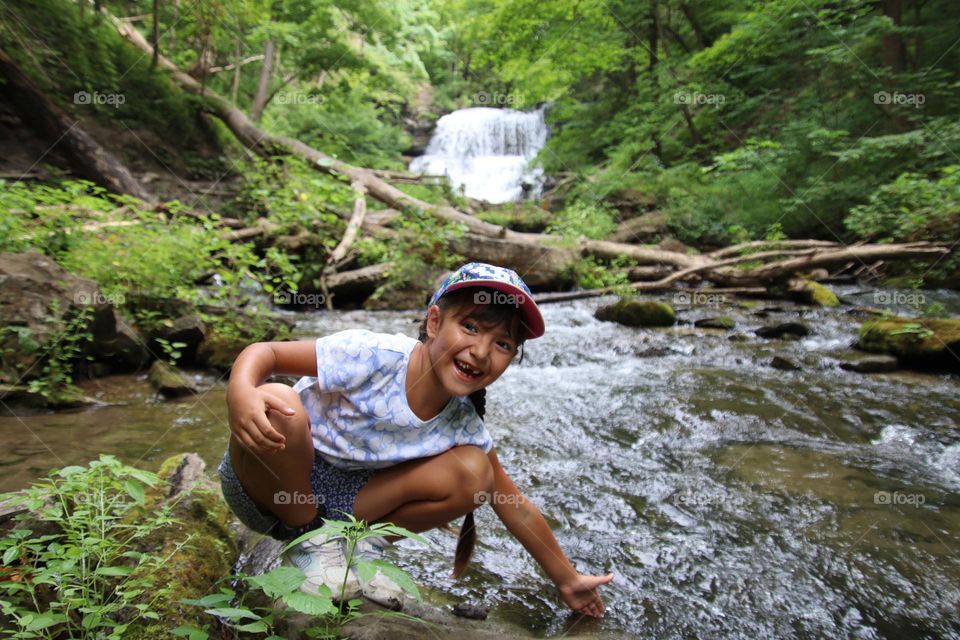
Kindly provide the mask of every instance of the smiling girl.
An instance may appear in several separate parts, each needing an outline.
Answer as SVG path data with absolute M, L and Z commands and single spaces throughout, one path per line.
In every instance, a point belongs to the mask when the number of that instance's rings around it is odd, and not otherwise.
M 321 526 L 325 518 L 338 519 L 349 513 L 370 523 L 389 522 L 417 532 L 447 525 L 452 520 L 466 515 L 457 550 L 455 576 L 463 571 L 472 548 L 474 510 L 487 503 L 555 584 L 564 603 L 585 615 L 602 616 L 605 607 L 596 589 L 614 577 L 579 574 L 562 551 L 542 514 L 517 488 L 499 463 L 492 439 L 483 422 L 485 389 L 502 375 L 528 340 L 544 335 L 544 321 L 528 287 L 513 270 L 482 263 L 468 263 L 446 278 L 431 299 L 417 339 L 353 328 L 311 341 L 259 343 L 246 347 L 233 365 L 227 395 L 232 437 L 219 469 L 225 499 L 239 519 L 253 530 L 287 541 Z M 348 599 L 362 595 L 385 606 L 399 608 L 402 590 L 382 573 L 362 582 L 346 564 L 343 539 L 318 535 L 287 551 L 284 561 L 300 568 L 308 578 L 300 588 L 314 594 L 322 583 Z M 266 382 L 271 375 L 304 375 L 293 387 Z M 359 549 L 366 557 L 376 557 L 388 543 L 381 538 Z

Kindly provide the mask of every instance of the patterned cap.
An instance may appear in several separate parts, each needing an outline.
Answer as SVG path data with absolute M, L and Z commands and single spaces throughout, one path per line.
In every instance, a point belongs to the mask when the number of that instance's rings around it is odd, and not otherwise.
M 464 265 L 444 279 L 440 286 L 430 299 L 428 309 L 447 293 L 461 288 L 482 286 L 491 288 L 503 293 L 492 295 L 486 292 L 476 292 L 474 301 L 478 303 L 500 303 L 518 305 L 524 317 L 525 339 L 532 339 L 542 336 L 545 331 L 544 320 L 534 300 L 531 291 L 514 270 L 479 262 L 473 262 Z

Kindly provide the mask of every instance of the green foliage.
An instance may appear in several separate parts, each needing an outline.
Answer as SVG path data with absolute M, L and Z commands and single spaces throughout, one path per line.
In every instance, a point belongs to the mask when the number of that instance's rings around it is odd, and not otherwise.
M 630 288 L 626 272 L 631 266 L 635 266 L 634 261 L 621 257 L 608 262 L 593 256 L 585 256 L 572 264 L 565 275 L 579 287 L 585 289 L 591 289 L 609 287 L 615 287 L 615 292 L 622 297 L 635 297 L 635 291 Z
M 854 207 L 846 221 L 847 226 L 858 235 L 883 241 L 907 241 L 926 240 L 954 242 L 960 233 L 960 165 L 950 165 L 940 169 L 940 175 L 932 179 L 924 175 L 910 172 L 903 173 L 890 183 L 883 186 L 873 193 L 866 204 Z
M 616 225 L 613 220 L 613 214 L 608 210 L 600 206 L 578 201 L 569 205 L 559 212 L 546 228 L 548 232 L 568 237 L 577 238 L 581 236 L 593 239 L 604 239 L 616 230 Z
M 24 504 L 31 512 L 16 516 L 19 524 L 0 538 L 5 577 L 0 584 L 0 608 L 15 632 L 13 638 L 93 637 L 119 640 L 134 620 L 159 620 L 155 605 L 171 586 L 153 583 L 152 573 L 169 559 L 144 551 L 141 544 L 157 531 L 174 523 L 169 505 L 145 507 L 145 491 L 160 481 L 154 474 L 123 465 L 113 456 L 104 455 L 86 467 L 69 465 L 12 497 L 12 504 Z M 27 528 L 35 522 L 43 522 L 42 532 Z M 191 541 L 182 540 L 171 553 L 176 553 Z
M 339 629 L 350 621 L 369 615 L 398 617 L 429 624 L 420 619 L 403 613 L 388 611 L 376 614 L 365 614 L 360 611 L 361 599 L 355 599 L 344 602 L 345 582 L 336 598 L 327 585 L 321 585 L 316 595 L 302 592 L 299 588 L 306 578 L 297 567 L 280 566 L 265 574 L 257 576 L 240 575 L 231 577 L 231 581 L 239 581 L 247 588 L 239 594 L 231 588 L 221 588 L 220 592 L 197 599 L 182 599 L 183 604 L 204 608 L 204 612 L 225 620 L 234 633 L 244 633 L 243 637 L 256 637 L 277 638 L 279 618 L 292 613 L 300 613 L 313 617 L 312 626 L 304 631 L 308 637 L 339 638 Z M 367 561 L 356 552 L 357 544 L 365 538 L 380 536 L 399 536 L 427 543 L 426 538 L 390 523 L 369 524 L 348 514 L 348 520 L 326 520 L 321 528 L 307 533 L 288 543 L 284 551 L 308 539 L 321 534 L 345 540 L 347 565 L 365 581 L 372 579 L 378 570 L 391 579 L 415 599 L 421 599 L 418 589 L 408 574 L 396 566 L 381 560 Z M 187 637 L 191 640 L 206 640 L 211 637 L 209 625 L 203 629 L 183 625 L 174 631 L 175 635 Z M 268 603 L 265 607 L 247 603 L 263 599 L 263 595 Z M 278 610 L 273 605 L 277 600 L 285 606 Z M 334 601 L 343 602 L 339 608 Z
M 388 242 L 380 238 L 364 239 L 357 244 L 360 264 L 365 265 L 388 262 L 393 265 L 388 274 L 386 283 L 379 289 L 380 293 L 391 288 L 397 288 L 416 283 L 423 277 L 426 267 L 431 266 L 446 270 L 455 269 L 465 261 L 464 257 L 448 250 L 449 243 L 456 238 L 462 237 L 466 230 L 464 225 L 453 223 L 421 210 L 406 209 L 393 227 L 399 235 Z
M 65 320 L 63 326 L 55 327 L 55 331 L 43 347 L 45 351 L 42 357 L 43 365 L 38 376 L 28 382 L 28 387 L 31 392 L 39 394 L 55 404 L 60 399 L 70 394 L 73 381 L 73 368 L 86 346 L 93 338 L 90 328 L 92 324 L 93 306 L 83 306 Z M 53 318 L 58 315 L 56 305 L 52 312 Z

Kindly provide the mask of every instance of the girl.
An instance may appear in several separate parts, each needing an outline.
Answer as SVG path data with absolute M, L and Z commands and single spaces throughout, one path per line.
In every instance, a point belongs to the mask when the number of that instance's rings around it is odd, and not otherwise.
M 285 541 L 322 526 L 323 517 L 336 518 L 347 512 L 370 523 L 389 522 L 417 532 L 442 526 L 466 514 L 458 545 L 455 575 L 462 571 L 472 546 L 473 510 L 489 501 L 500 519 L 552 579 L 566 605 L 579 612 L 599 618 L 605 609 L 596 589 L 614 577 L 579 574 L 565 556 L 539 509 L 523 496 L 500 465 L 490 435 L 482 422 L 485 388 L 499 378 L 526 341 L 544 334 L 544 322 L 527 286 L 514 271 L 482 263 L 468 263 L 446 278 L 431 298 L 417 341 L 401 334 L 390 335 L 349 329 L 312 341 L 259 343 L 247 347 L 236 359 L 228 385 L 227 400 L 232 437 L 219 469 L 225 498 L 237 517 L 252 529 Z M 380 573 L 363 584 L 346 565 L 342 540 L 318 535 L 289 550 L 284 561 L 300 567 L 308 578 L 300 589 L 315 593 L 322 583 L 349 599 L 360 594 L 387 606 L 399 607 L 400 588 Z M 273 374 L 305 376 L 293 387 L 265 381 Z M 364 555 L 375 556 L 385 541 L 359 549 Z

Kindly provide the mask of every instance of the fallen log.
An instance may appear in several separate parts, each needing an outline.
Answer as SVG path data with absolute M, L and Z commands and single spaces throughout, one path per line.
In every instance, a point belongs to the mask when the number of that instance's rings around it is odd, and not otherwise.
M 5 92 L 10 96 L 22 119 L 33 127 L 52 147 L 58 147 L 66 154 L 72 170 L 77 174 L 113 192 L 130 195 L 145 201 L 154 201 L 154 196 L 144 188 L 120 160 L 100 145 L 86 133 L 78 120 L 71 118 L 58 107 L 38 88 L 33 83 L 4 51 L 0 49 L 0 73 L 6 80 Z

